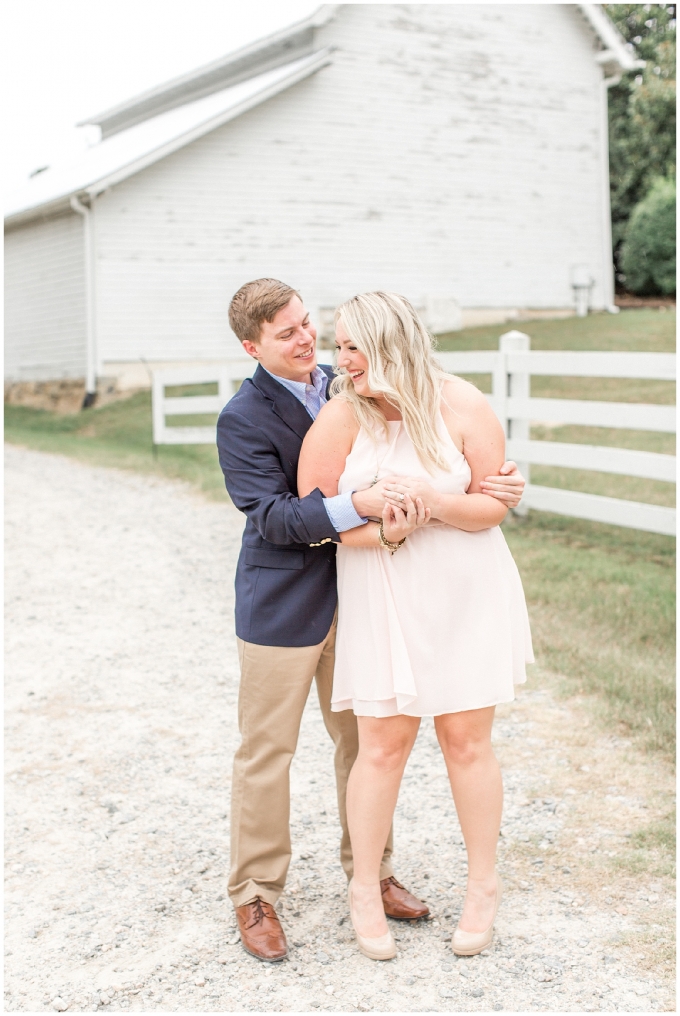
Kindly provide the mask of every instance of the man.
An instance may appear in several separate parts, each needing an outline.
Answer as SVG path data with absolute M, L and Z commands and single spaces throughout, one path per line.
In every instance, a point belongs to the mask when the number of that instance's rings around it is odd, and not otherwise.
M 289 823 L 289 771 L 312 678 L 316 680 L 324 723 L 334 743 L 338 806 L 342 831 L 340 857 L 348 880 L 352 874 L 352 854 L 346 819 L 345 798 L 347 779 L 358 750 L 357 724 L 353 711 L 330 712 L 337 605 L 335 554 L 340 533 L 365 523 L 368 517 L 382 514 L 385 480 L 365 489 L 326 499 L 318 489 L 302 499 L 297 496 L 297 465 L 303 438 L 325 401 L 332 369 L 316 363 L 316 332 L 296 290 L 273 279 L 260 279 L 244 285 L 230 301 L 229 320 L 245 351 L 260 362 L 257 370 L 223 409 L 216 428 L 219 457 L 230 499 L 247 517 L 236 575 L 236 630 L 240 660 L 239 725 L 242 741 L 235 757 L 232 788 L 230 897 L 235 907 L 242 942 L 248 953 L 270 962 L 283 959 L 287 953 L 285 936 L 274 907 L 283 890 L 291 855 Z M 386 915 L 400 920 L 427 916 L 430 911 L 395 879 L 391 866 L 392 838 L 390 833 L 381 864 L 381 887 Z M 500 476 L 487 478 L 487 492 L 513 506 L 519 503 L 525 482 L 512 463 L 505 463 Z

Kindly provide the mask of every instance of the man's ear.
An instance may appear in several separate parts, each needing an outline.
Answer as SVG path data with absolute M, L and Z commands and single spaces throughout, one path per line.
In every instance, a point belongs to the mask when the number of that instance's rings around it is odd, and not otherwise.
M 260 354 L 257 346 L 252 342 L 248 340 L 244 340 L 242 343 L 242 346 L 245 352 L 252 357 L 259 360 Z

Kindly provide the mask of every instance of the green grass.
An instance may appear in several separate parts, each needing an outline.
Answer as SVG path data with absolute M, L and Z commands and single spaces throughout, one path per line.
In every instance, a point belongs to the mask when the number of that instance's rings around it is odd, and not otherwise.
M 563 517 L 547 513 L 531 512 L 527 518 L 508 518 L 503 530 L 520 569 L 529 606 L 536 657 L 541 666 L 561 676 L 564 693 L 596 696 L 596 710 L 607 729 L 631 733 L 652 748 L 672 754 L 675 734 L 674 628 L 675 612 L 675 542 L 669 537 Z
M 532 348 L 542 350 L 583 350 L 669 352 L 675 351 L 675 310 L 663 310 L 641 309 L 621 311 L 618 315 L 596 314 L 581 318 L 517 321 L 496 325 L 471 328 L 438 336 L 439 347 L 443 350 L 498 349 L 499 336 L 510 330 L 518 330 L 530 335 Z
M 590 471 L 571 468 L 539 465 L 531 465 L 531 482 L 539 486 L 563 489 L 668 507 L 675 507 L 675 485 L 664 481 L 652 480 L 633 477 L 623 477 L 616 474 Z
M 211 445 L 196 445 L 158 446 L 155 457 L 152 445 L 151 394 L 144 391 L 128 399 L 70 416 L 65 416 L 19 406 L 5 406 L 5 439 L 9 442 L 52 453 L 66 455 L 94 465 L 122 468 L 187 481 L 213 499 L 227 500 L 222 474 L 219 467 L 216 448 Z M 186 426 L 214 422 L 214 418 L 177 417 L 177 421 Z
M 635 832 L 630 838 L 630 849 L 614 861 L 615 865 L 635 874 L 642 874 L 646 877 L 668 876 L 674 879 L 676 868 L 676 811 L 672 810 L 660 819 Z
M 657 822 L 652 823 L 635 833 L 632 838 L 632 846 L 642 848 L 651 846 L 663 848 L 669 851 L 674 851 L 676 839 L 675 833 L 676 829 L 676 814 L 674 810 Z
M 526 519 L 510 518 L 503 527 L 522 574 L 530 610 L 537 659 L 544 669 L 560 675 L 563 692 L 591 695 L 605 728 L 628 732 L 650 748 L 671 754 L 675 731 L 674 660 L 674 542 L 666 537 L 532 511 Z M 14 406 L 6 407 L 6 438 L 9 442 L 80 459 L 93 465 L 117 467 L 188 481 L 212 499 L 227 500 L 214 446 L 162 446 L 152 455 L 150 394 L 144 394 L 70 417 Z M 541 321 L 518 324 L 531 334 L 533 348 L 672 349 L 675 314 L 644 310 L 560 321 Z M 667 504 L 672 485 L 583 471 L 533 467 L 533 482 Z M 609 445 L 670 453 L 673 449 L 672 435 L 581 427 L 534 427 L 535 438 Z M 623 381 L 591 386 L 591 397 L 639 402 L 645 383 L 644 399 L 667 403 L 671 389 L 657 383 Z M 497 348 L 498 337 L 509 325 L 458 332 L 449 340 L 461 348 Z M 582 379 L 541 379 L 544 395 L 585 397 Z M 177 425 L 194 425 L 193 417 L 176 417 Z M 199 417 L 195 424 L 212 423 L 212 418 Z M 171 394 L 188 394 L 187 387 Z

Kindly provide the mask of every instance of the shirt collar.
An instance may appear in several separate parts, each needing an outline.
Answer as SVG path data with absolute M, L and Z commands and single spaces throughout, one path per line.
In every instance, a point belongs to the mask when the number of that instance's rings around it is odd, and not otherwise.
M 306 394 L 307 384 L 303 382 L 280 377 L 263 367 L 270 376 L 289 390 L 304 402 Z M 313 386 L 320 395 L 324 396 L 328 378 L 324 371 L 317 365 L 311 373 L 311 379 Z

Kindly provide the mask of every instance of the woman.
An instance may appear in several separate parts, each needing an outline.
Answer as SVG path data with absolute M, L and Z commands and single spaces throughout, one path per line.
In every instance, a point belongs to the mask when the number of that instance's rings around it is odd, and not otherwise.
M 533 661 L 526 607 L 519 575 L 499 527 L 507 510 L 501 502 L 480 492 L 480 482 L 504 463 L 504 433 L 484 396 L 469 383 L 442 372 L 435 363 L 430 337 L 407 299 L 380 291 L 357 296 L 340 307 L 335 318 L 340 376 L 333 381 L 334 398 L 325 405 L 304 441 L 299 466 L 300 497 L 317 487 L 328 497 L 386 477 L 391 480 L 382 519 L 343 533 L 338 551 L 339 613 L 332 709 L 353 709 L 358 718 L 360 750 L 348 783 L 347 806 L 355 873 L 350 885 L 350 911 L 361 950 L 374 959 L 390 959 L 396 950 L 386 923 L 379 887 L 379 865 L 392 819 L 403 771 L 423 716 L 433 716 L 467 849 L 468 877 L 464 908 L 451 945 L 456 954 L 473 955 L 490 944 L 502 888 L 494 866 L 502 807 L 502 782 L 490 739 L 495 705 L 514 699 L 514 685 L 525 681 L 525 663 Z

